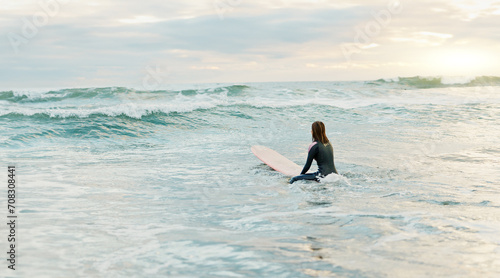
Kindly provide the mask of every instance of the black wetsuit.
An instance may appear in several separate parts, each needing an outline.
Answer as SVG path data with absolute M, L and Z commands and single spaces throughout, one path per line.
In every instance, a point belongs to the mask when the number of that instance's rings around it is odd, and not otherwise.
M 338 174 L 334 164 L 334 155 L 333 148 L 331 143 L 323 144 L 315 140 L 309 147 L 307 160 L 305 165 L 302 171 L 301 170 L 301 175 L 293 177 L 290 181 L 290 184 L 298 180 L 314 180 L 318 181 L 318 176 L 323 177 L 329 174 L 333 173 Z M 306 174 L 309 169 L 310 169 L 313 159 L 316 160 L 318 167 L 318 171 L 314 173 Z

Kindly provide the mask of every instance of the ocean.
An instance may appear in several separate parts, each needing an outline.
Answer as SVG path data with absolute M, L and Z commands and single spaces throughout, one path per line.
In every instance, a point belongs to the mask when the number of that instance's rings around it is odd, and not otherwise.
M 7 269 L 8 232 L 4 224 L 0 242 L 3 273 L 21 277 L 472 277 L 500 277 L 500 76 L 467 78 L 418 77 L 342 82 L 305 82 L 171 85 L 155 90 L 119 87 L 16 90 L 0 90 L 0 148 L 4 179 L 1 198 L 3 220 L 7 222 L 7 166 L 16 166 L 16 272 Z M 335 164 L 340 175 L 329 175 L 319 183 L 303 181 L 288 185 L 288 178 L 262 163 L 250 150 L 251 145 L 262 145 L 274 149 L 303 167 L 311 139 L 311 124 L 318 120 L 324 122 L 335 153 Z

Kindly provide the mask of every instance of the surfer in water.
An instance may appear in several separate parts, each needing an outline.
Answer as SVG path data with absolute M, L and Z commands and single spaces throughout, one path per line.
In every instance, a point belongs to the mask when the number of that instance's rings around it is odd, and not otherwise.
M 308 155 L 306 163 L 301 172 L 301 175 L 293 177 L 289 180 L 290 184 L 298 180 L 312 180 L 319 181 L 319 177 L 323 178 L 329 174 L 333 173 L 338 174 L 334 164 L 334 155 L 333 148 L 326 135 L 324 122 L 317 121 L 312 124 L 311 132 L 313 141 L 310 145 L 308 151 Z M 311 173 L 307 173 L 311 166 L 313 159 L 316 160 L 318 167 L 318 171 Z

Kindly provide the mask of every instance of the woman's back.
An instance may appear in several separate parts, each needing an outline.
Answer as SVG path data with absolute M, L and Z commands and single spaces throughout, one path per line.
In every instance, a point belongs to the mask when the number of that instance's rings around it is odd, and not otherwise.
M 328 143 L 324 144 L 320 142 L 316 142 L 316 143 L 313 147 L 314 149 L 314 147 L 318 148 L 317 153 L 315 159 L 317 163 L 319 172 L 323 175 L 327 175 L 331 173 L 337 173 L 334 163 L 334 153 L 332 145 L 331 145 L 329 141 Z

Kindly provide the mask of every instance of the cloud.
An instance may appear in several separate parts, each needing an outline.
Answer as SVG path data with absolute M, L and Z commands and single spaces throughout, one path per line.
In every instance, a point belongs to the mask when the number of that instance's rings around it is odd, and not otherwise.
M 440 48 L 480 49 L 493 53 L 491 61 L 499 61 L 494 51 L 500 40 L 500 28 L 497 24 L 500 8 L 496 1 L 401 1 L 402 11 L 398 14 L 391 14 L 388 24 L 383 24 L 375 36 L 370 36 L 368 42 L 360 45 L 355 39 L 364 28 L 380 22 L 376 15 L 384 13 L 392 1 L 329 1 L 325 0 L 267 1 L 230 1 L 226 0 L 204 1 L 148 1 L 147 5 L 137 1 L 71 1 L 60 5 L 58 13 L 50 17 L 47 24 L 38 27 L 35 36 L 19 43 L 17 55 L 11 43 L 12 34 L 24 37 L 23 32 L 26 28 L 26 21 L 34 23 L 34 16 L 45 11 L 39 3 L 53 3 L 57 0 L 27 1 L 8 2 L 0 14 L 0 31 L 4 39 L 0 41 L 0 58 L 2 62 L 0 80 L 4 86 L 49 86 L 56 84 L 63 86 L 125 85 L 142 80 L 145 66 L 159 64 L 170 69 L 171 82 L 219 82 L 252 81 L 339 79 L 358 79 L 399 76 L 400 70 L 411 71 L 416 75 L 427 70 L 426 66 L 410 68 L 406 65 L 416 65 L 419 57 L 424 57 Z M 341 45 L 358 45 L 358 51 L 352 55 L 351 67 L 342 52 Z M 224 3 L 223 16 L 216 6 Z M 356 72 L 355 68 L 364 70 Z
M 408 35 L 410 35 L 411 36 L 403 37 L 392 37 L 391 40 L 395 42 L 411 42 L 413 43 L 426 45 L 433 46 L 438 46 L 440 45 L 448 39 L 452 38 L 454 36 L 451 34 L 446 34 L 431 32 L 427 32 L 423 31 L 425 32 L 414 32 Z

